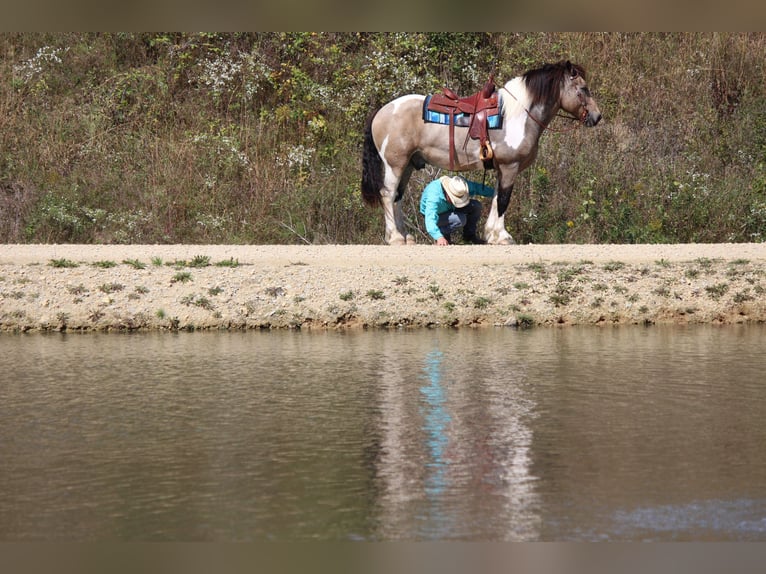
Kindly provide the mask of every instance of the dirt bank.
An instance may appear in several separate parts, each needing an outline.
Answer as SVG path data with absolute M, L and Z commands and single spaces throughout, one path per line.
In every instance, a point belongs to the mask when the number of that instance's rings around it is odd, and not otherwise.
M 330 329 L 361 327 L 512 326 L 538 325 L 761 322 L 766 320 L 766 244 L 699 244 L 691 245 L 563 245 L 408 247 L 368 246 L 96 245 L 0 245 L 0 331 L 15 332 L 61 330 L 74 331 L 277 328 Z

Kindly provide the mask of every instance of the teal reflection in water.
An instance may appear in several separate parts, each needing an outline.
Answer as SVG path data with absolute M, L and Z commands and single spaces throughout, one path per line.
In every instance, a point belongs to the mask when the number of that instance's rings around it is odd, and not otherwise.
M 444 493 L 445 487 L 447 462 L 445 458 L 445 453 L 449 440 L 446 433 L 451 418 L 445 407 L 446 403 L 445 391 L 442 384 L 442 378 L 441 365 L 444 354 L 440 351 L 432 351 L 426 357 L 426 364 L 425 371 L 427 376 L 428 384 L 423 386 L 420 390 L 425 399 L 426 408 L 424 430 L 426 434 L 430 460 L 426 465 L 429 471 L 426 481 L 426 493 L 431 496 L 438 496 Z

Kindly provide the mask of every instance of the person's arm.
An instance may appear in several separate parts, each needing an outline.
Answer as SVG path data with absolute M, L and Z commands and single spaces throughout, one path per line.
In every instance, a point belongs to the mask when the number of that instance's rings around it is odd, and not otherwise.
M 427 233 L 437 242 L 441 239 L 445 239 L 438 226 L 439 213 L 437 212 L 436 205 L 432 203 L 427 203 L 424 214 L 426 229 Z
M 469 180 L 467 180 L 468 187 L 470 196 L 479 195 L 485 197 L 492 198 L 495 194 L 495 189 L 477 182 Z

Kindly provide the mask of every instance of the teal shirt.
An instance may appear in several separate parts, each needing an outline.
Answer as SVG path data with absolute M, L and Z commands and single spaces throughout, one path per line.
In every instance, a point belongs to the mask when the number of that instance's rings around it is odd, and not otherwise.
M 447 201 L 440 180 L 436 179 L 427 185 L 424 189 L 421 197 L 420 206 L 420 211 L 424 216 L 425 220 L 426 230 L 433 239 L 437 240 L 443 236 L 438 226 L 438 219 L 441 214 L 454 210 L 454 206 Z M 495 193 L 494 189 L 480 183 L 467 180 L 468 187 L 470 196 L 478 195 L 491 198 Z

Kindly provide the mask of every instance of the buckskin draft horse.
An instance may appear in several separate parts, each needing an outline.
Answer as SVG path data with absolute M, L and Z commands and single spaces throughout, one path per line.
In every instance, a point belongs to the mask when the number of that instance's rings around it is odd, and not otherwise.
M 363 157 L 362 197 L 369 205 L 382 205 L 385 218 L 385 239 L 388 244 L 399 245 L 416 242 L 406 231 L 400 201 L 414 168 L 421 169 L 427 164 L 459 172 L 481 169 L 490 164 L 496 171 L 497 187 L 484 229 L 484 239 L 491 244 L 513 244 L 512 237 L 505 228 L 504 217 L 517 175 L 535 160 L 540 137 L 559 110 L 563 110 L 588 127 L 596 126 L 602 116 L 586 84 L 585 69 L 566 60 L 556 63 L 543 65 L 509 81 L 496 92 L 499 121 L 494 129 L 484 129 L 483 133 L 489 142 L 475 139 L 473 125 L 463 127 L 456 123 L 453 115 L 449 125 L 426 121 L 426 96 L 414 94 L 402 96 L 386 104 L 370 117 L 365 130 Z M 471 107 L 493 89 L 495 84 L 471 97 L 460 100 L 446 88 L 445 95 L 455 98 L 454 113 L 479 111 L 479 106 Z

